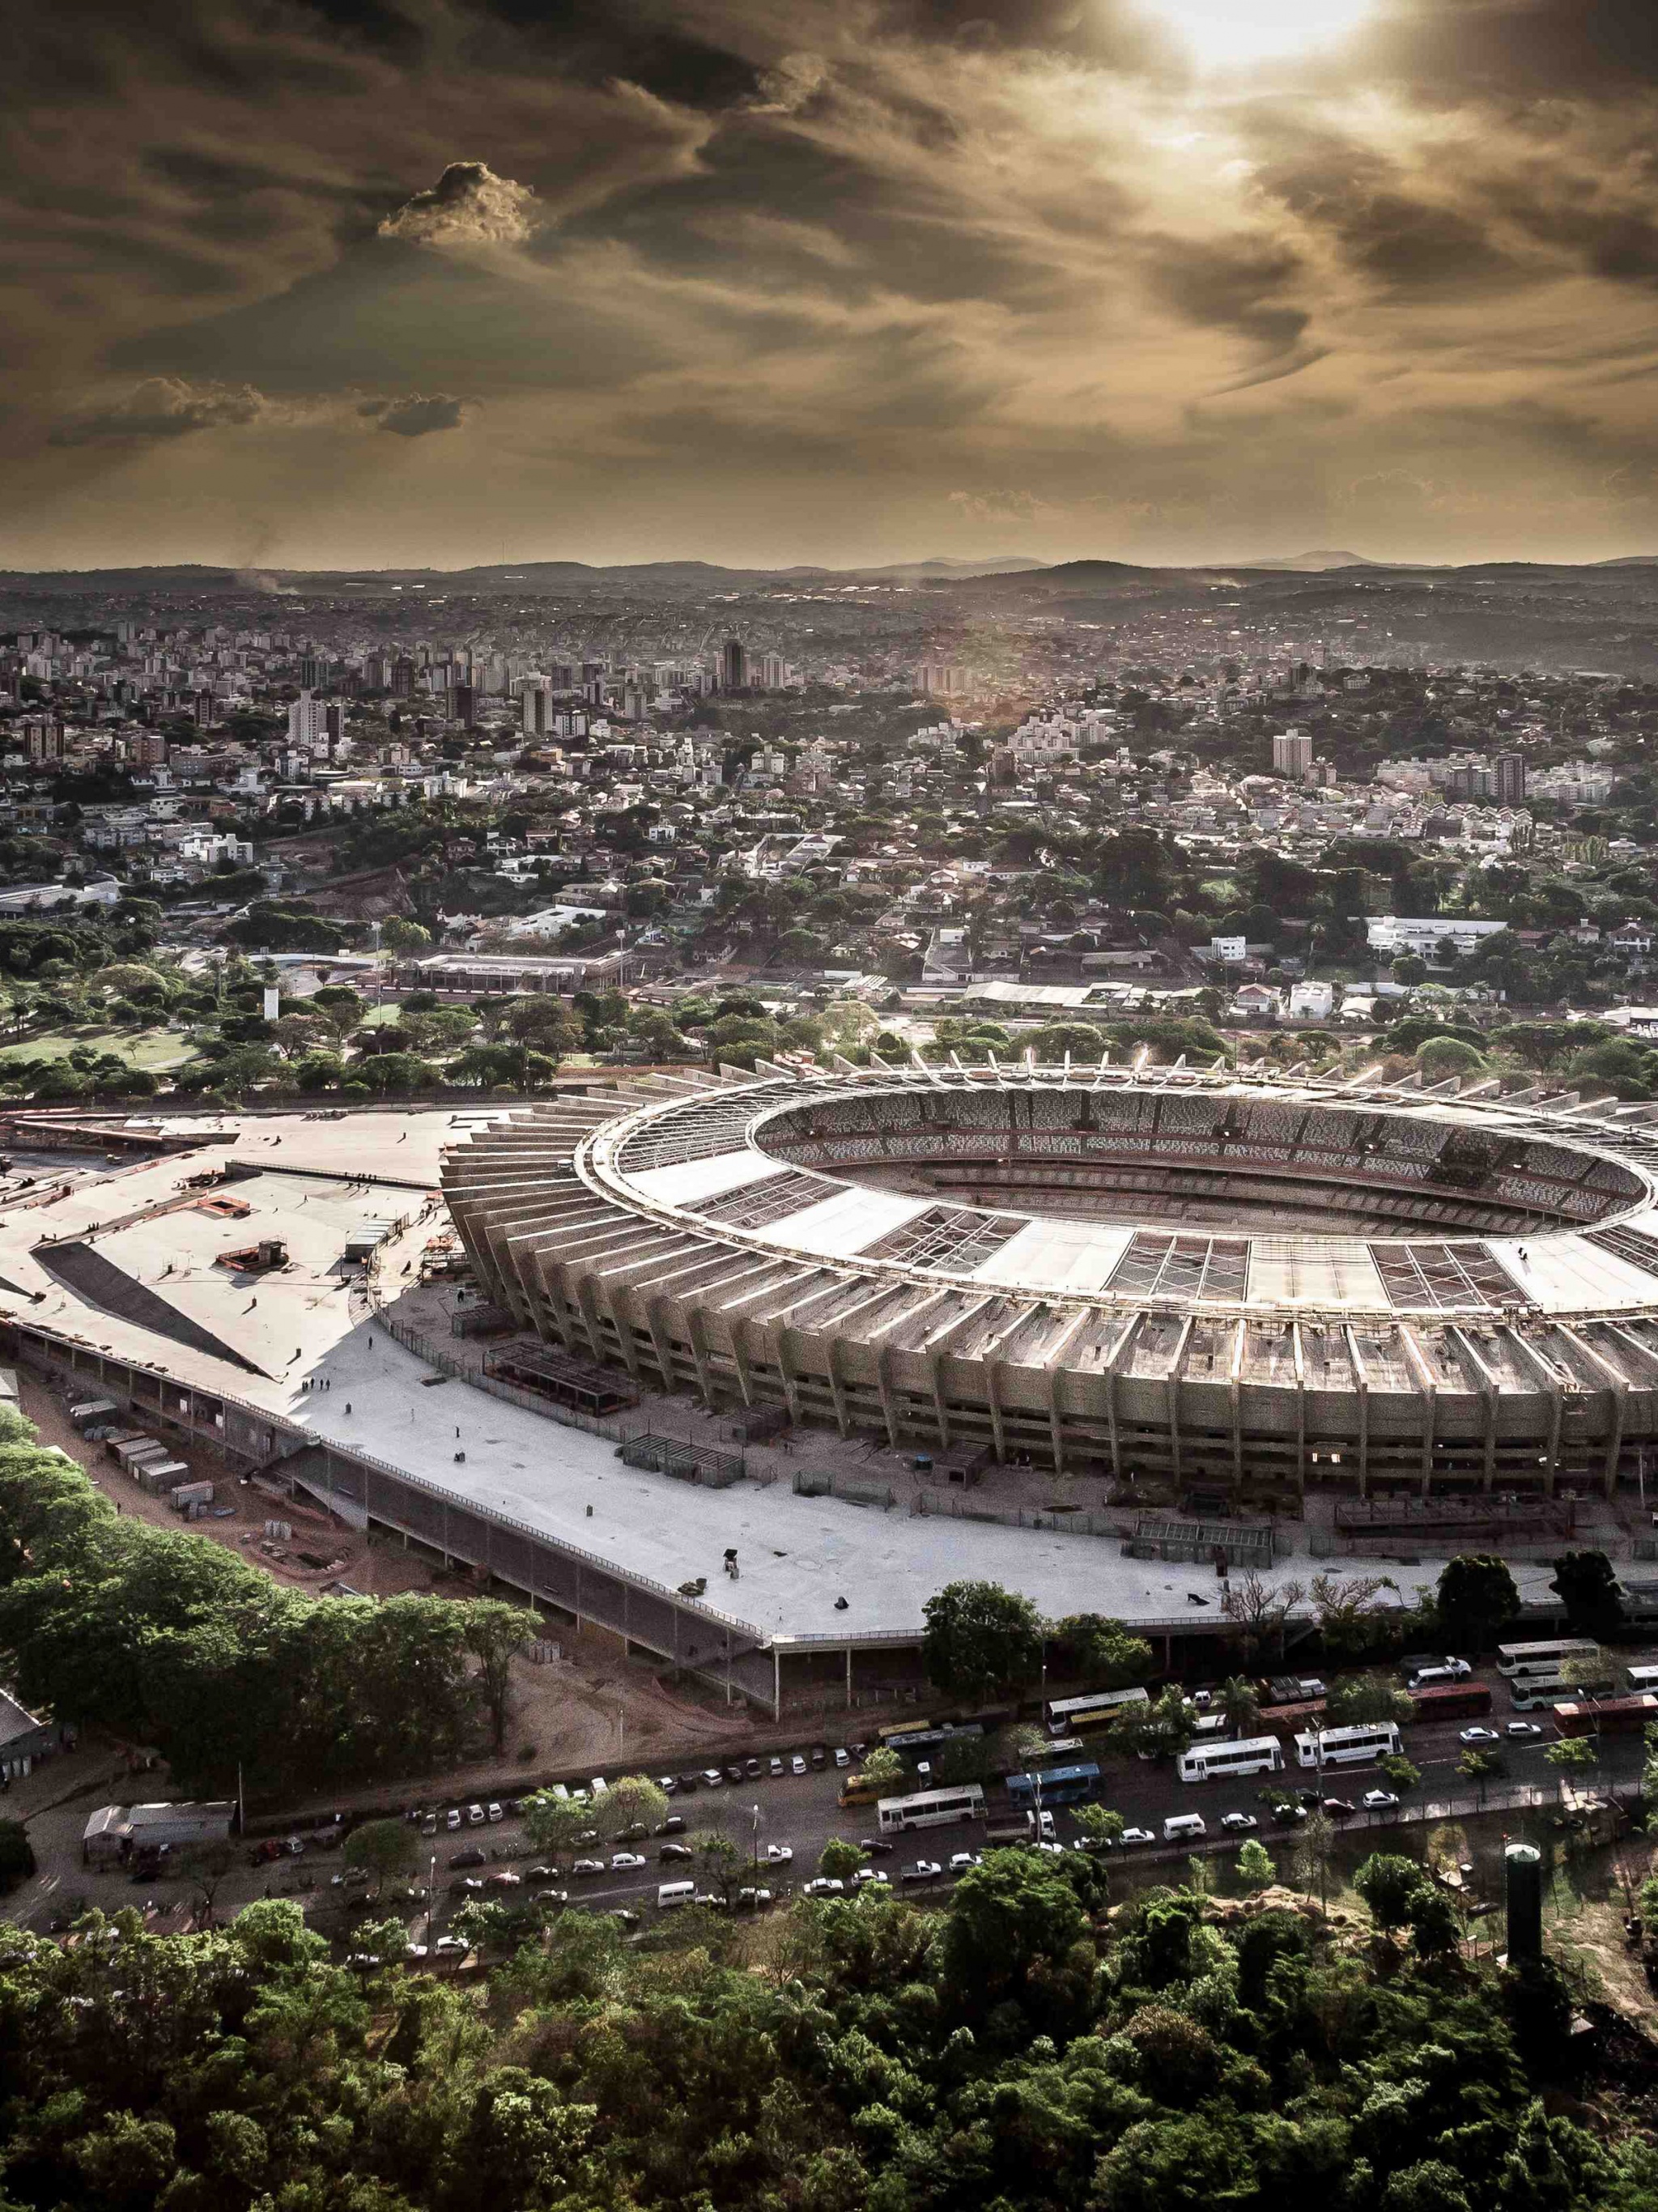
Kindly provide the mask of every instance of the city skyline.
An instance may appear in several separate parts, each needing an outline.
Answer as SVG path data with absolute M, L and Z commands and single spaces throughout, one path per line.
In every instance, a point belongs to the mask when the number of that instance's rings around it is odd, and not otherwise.
M 935 557 L 1238 563 L 1335 546 L 1380 561 L 1611 560 L 1658 550 L 1658 446 L 1649 423 L 1658 229 L 1649 211 L 1658 26 L 1628 0 L 1250 0 L 841 8 L 754 0 L 606 0 L 554 27 L 501 0 L 333 0 L 259 10 L 206 0 L 150 14 L 77 0 L 38 20 L 9 64 L 10 127 L 0 146 L 2 566 L 28 569 L 193 560 L 246 567 L 432 566 L 551 559 L 850 568 Z

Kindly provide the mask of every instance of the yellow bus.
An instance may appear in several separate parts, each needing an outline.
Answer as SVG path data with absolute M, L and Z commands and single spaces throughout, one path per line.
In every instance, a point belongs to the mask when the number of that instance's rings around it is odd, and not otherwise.
M 838 1803 L 842 1807 L 878 1803 L 883 1793 L 883 1785 L 870 1782 L 860 1772 L 847 1775 L 838 1794 Z

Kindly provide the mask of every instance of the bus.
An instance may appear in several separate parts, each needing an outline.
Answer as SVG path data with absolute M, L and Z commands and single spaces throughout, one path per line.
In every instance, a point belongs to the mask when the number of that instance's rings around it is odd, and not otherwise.
M 1096 1764 L 1057 1766 L 1007 1776 L 1005 1784 L 1011 1802 L 1020 1808 L 1034 1806 L 1039 1799 L 1044 1808 L 1081 1802 L 1093 1796 L 1099 1786 L 1100 1771 Z
M 1418 1722 L 1457 1719 L 1481 1716 L 1491 1711 L 1491 1693 L 1490 1686 L 1471 1681 L 1431 1686 L 1408 1693 Z
M 1323 1698 L 1290 1704 L 1264 1706 L 1260 1709 L 1260 1720 L 1264 1726 L 1292 1734 L 1309 1724 L 1321 1722 L 1326 1711 L 1326 1702 Z
M 1317 1768 L 1373 1763 L 1383 1757 L 1397 1755 L 1400 1748 L 1400 1729 L 1394 1722 L 1354 1724 L 1296 1735 L 1295 1741 L 1298 1761 L 1303 1767 Z
M 972 1784 L 925 1791 L 902 1797 L 879 1799 L 877 1816 L 881 1834 L 887 1835 L 914 1829 L 984 1819 L 984 1790 L 981 1784 Z
M 1631 1692 L 1658 1691 L 1658 1665 L 1637 1664 L 1627 1668 L 1625 1671 L 1628 1686 Z
M 877 1740 L 884 1745 L 890 1744 L 893 1737 L 930 1730 L 939 1724 L 927 1718 L 913 1718 L 909 1720 L 878 1727 L 875 1732 Z
M 1626 1696 L 1616 1696 L 1598 1703 L 1570 1701 L 1555 1705 L 1554 1717 L 1561 1735 L 1570 1737 L 1603 1734 L 1639 1734 L 1658 1719 L 1658 1695 L 1645 1692 Z
M 1080 1759 L 1087 1747 L 1080 1736 L 1054 1740 L 1049 1746 L 1050 1755 L 1062 1763 Z
M 1579 1702 L 1612 1697 L 1618 1687 L 1610 1674 L 1591 1682 L 1569 1682 L 1558 1674 L 1536 1675 L 1515 1680 L 1510 1683 L 1511 1706 L 1516 1713 L 1551 1708 L 1561 1702 Z
M 985 1729 L 981 1722 L 961 1724 L 947 1723 L 884 1732 L 883 1738 L 884 1746 L 908 1761 L 914 1762 L 928 1758 L 950 1741 L 982 1739 Z
M 1582 1638 L 1503 1644 L 1497 1647 L 1497 1668 L 1500 1674 L 1512 1681 L 1544 1674 L 1558 1674 L 1567 1662 L 1576 1660 L 1598 1660 L 1602 1656 L 1600 1644 Z
M 1108 1725 L 1126 1709 L 1146 1706 L 1150 1702 L 1150 1694 L 1143 1686 L 1049 1701 L 1045 1711 L 1049 1732 L 1057 1736 L 1079 1733 L 1093 1728 Z
M 880 1784 L 870 1782 L 861 1772 L 851 1772 L 845 1777 L 839 1790 L 837 1802 L 843 1808 L 877 1803 L 880 1797 Z
M 1200 1782 L 1216 1778 L 1282 1771 L 1284 1762 L 1278 1738 L 1271 1735 L 1197 1743 L 1180 1755 L 1176 1765 L 1181 1782 Z

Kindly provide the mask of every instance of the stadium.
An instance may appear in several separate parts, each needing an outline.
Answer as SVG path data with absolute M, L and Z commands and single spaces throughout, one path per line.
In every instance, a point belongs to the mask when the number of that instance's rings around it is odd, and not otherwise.
M 1473 1091 L 1145 1067 L 926 1066 L 650 1079 L 657 1097 L 562 1097 L 476 1128 L 448 1152 L 442 1181 L 451 1212 L 490 1299 L 565 1355 L 624 1369 L 637 1389 L 696 1393 L 709 1407 L 783 1407 L 793 1422 L 866 1432 L 963 1471 L 975 1458 L 1114 1477 L 1136 1499 L 1297 1514 L 1310 1486 L 1334 1485 L 1363 1498 L 1605 1494 L 1643 1480 L 1658 1385 L 1658 1130 L 1650 1109 L 1482 1085 Z

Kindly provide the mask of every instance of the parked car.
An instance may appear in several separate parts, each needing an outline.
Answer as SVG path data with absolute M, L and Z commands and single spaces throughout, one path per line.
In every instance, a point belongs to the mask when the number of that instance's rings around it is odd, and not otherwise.
M 758 1911 L 767 1909 L 773 1903 L 773 1893 L 768 1888 L 745 1887 L 738 1891 L 734 1902 L 737 1909 Z
M 658 1785 L 663 1791 L 665 1796 L 671 1797 L 680 1786 L 677 1777 L 671 1775 L 658 1778 Z
M 814 1770 L 823 1770 L 826 1765 L 828 1753 L 826 1747 L 819 1746 L 814 1747 L 810 1754 L 811 1763 Z
M 625 1929 L 632 1929 L 641 1926 L 641 1916 L 635 1911 L 624 1908 L 612 1908 L 608 1916 L 616 1921 Z
M 890 1877 L 883 1871 L 866 1867 L 857 1870 L 852 1878 L 853 1888 L 860 1892 L 866 1887 L 890 1887 Z
M 1240 1811 L 1231 1811 L 1222 1815 L 1219 1825 L 1224 1830 L 1238 1833 L 1256 1831 L 1260 1826 L 1256 1816 Z
M 724 1773 L 717 1766 L 702 1771 L 700 1778 L 702 1784 L 708 1788 L 716 1788 L 722 1785 L 725 1780 Z
M 491 1800 L 485 1807 L 486 1820 L 490 1824 L 500 1823 L 504 1818 L 503 1806 L 498 1802 Z
M 1361 1802 L 1364 1809 L 1370 1812 L 1383 1812 L 1397 1810 L 1402 1802 L 1397 1794 L 1377 1788 L 1364 1794 Z
M 649 1831 L 647 1824 L 641 1821 L 635 1821 L 625 1826 L 616 1832 L 613 1839 L 619 1843 L 627 1843 L 641 1839 L 648 1836 Z
M 444 1824 L 446 1830 L 452 1832 L 459 1829 L 463 1824 L 463 1815 L 459 1808 L 450 1807 L 444 1814 Z
M 1474 1724 L 1460 1731 L 1458 1741 L 1466 1746 L 1477 1747 L 1499 1743 L 1502 1739 L 1496 1729 L 1482 1724 Z
M 846 1887 L 844 1881 L 837 1878 L 820 1876 L 812 1879 L 805 1885 L 803 1894 L 814 1897 L 845 1895 Z
M 482 1803 L 472 1803 L 466 1808 L 466 1820 L 468 1825 L 474 1826 L 485 1825 L 486 1817 Z
M 742 1762 L 734 1760 L 727 1765 L 725 1770 L 726 1778 L 733 1784 L 740 1784 L 744 1778 L 744 1768 Z
M 838 1769 L 846 1769 L 849 1765 L 849 1754 L 846 1747 L 837 1747 L 833 1753 L 835 1765 Z
M 458 1936 L 446 1935 L 438 1938 L 432 1948 L 435 1958 L 454 1960 L 462 1960 L 469 1954 L 470 1947 L 466 1940 Z
M 486 1853 L 480 1848 L 475 1846 L 464 1849 L 452 1855 L 449 1863 L 452 1867 L 456 1868 L 478 1866 L 486 1863 Z
M 654 1832 L 659 1836 L 674 1835 L 683 1832 L 687 1825 L 684 1816 L 677 1814 L 671 1814 L 657 1826 Z
M 575 1859 L 572 1869 L 573 1875 L 587 1876 L 601 1875 L 606 1870 L 602 1861 L 587 1857 Z
M 860 1839 L 859 1847 L 865 1855 L 887 1856 L 893 1854 L 896 1847 L 890 1840 L 880 1838 L 865 1838 Z
M 644 1855 L 633 1851 L 622 1851 L 612 1854 L 610 1863 L 611 1872 L 632 1871 L 642 1869 L 647 1864 Z
M 944 1871 L 940 1863 L 920 1857 L 913 1865 L 901 1869 L 900 1882 L 909 1884 L 926 1883 L 939 1878 Z
M 668 1841 L 659 1847 L 659 1858 L 661 1862 L 680 1861 L 684 1862 L 692 1860 L 695 1855 L 691 1848 L 685 1844 Z
M 682 1794 L 694 1794 L 704 1778 L 697 1773 L 683 1773 L 677 1778 L 678 1791 Z
M 499 1888 L 508 1890 L 523 1886 L 525 1877 L 517 1871 L 510 1869 L 499 1869 L 487 1877 L 488 1882 Z
M 786 1771 L 783 1759 L 779 1756 L 773 1755 L 769 1760 L 769 1774 L 772 1778 L 781 1778 Z
M 483 1880 L 476 1876 L 461 1876 L 450 1884 L 451 1893 L 465 1897 L 479 1897 L 484 1894 L 485 1885 Z
M 786 1864 L 792 1863 L 793 1853 L 792 1846 L 782 1844 L 768 1844 L 765 1848 L 765 1857 L 768 1864 Z
M 970 1851 L 964 1850 L 952 1854 L 948 1863 L 949 1871 L 953 1876 L 963 1874 L 980 1863 L 979 1855 Z
M 1328 1818 L 1339 1820 L 1351 1817 L 1355 1814 L 1356 1808 L 1352 1802 L 1337 1796 L 1328 1796 L 1322 1800 L 1321 1810 Z
M 1505 1736 L 1511 1741 L 1533 1741 L 1543 1736 L 1545 1730 L 1538 1723 L 1515 1720 L 1507 1723 L 1504 1732 Z
M 531 1882 L 537 1883 L 556 1881 L 557 1877 L 557 1870 L 555 1866 L 544 1863 L 532 1865 L 525 1870 L 525 1880 Z
M 758 1778 L 764 1771 L 762 1759 L 758 1757 L 750 1757 L 744 1763 L 744 1773 L 748 1778 Z
M 796 1777 L 804 1776 L 807 1771 L 807 1762 L 802 1754 L 796 1753 L 791 1756 L 789 1764 L 792 1774 Z

